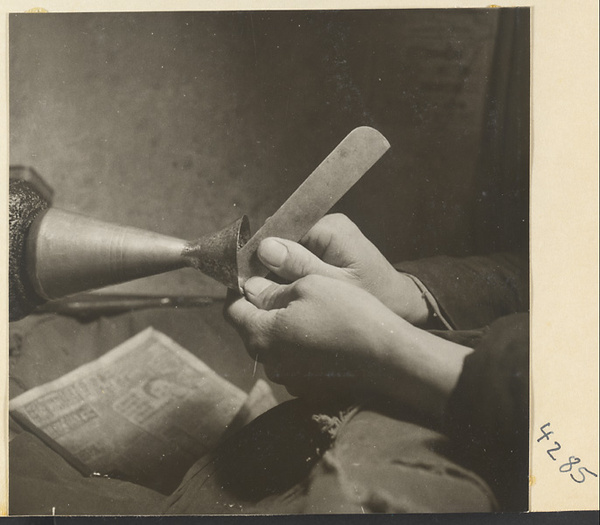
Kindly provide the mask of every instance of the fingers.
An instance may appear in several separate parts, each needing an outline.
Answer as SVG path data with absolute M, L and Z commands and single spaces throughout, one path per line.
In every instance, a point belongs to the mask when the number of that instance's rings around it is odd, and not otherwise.
M 239 297 L 230 301 L 226 306 L 224 311 L 224 315 L 227 321 L 231 323 L 241 334 L 247 333 L 250 329 L 255 327 L 258 331 L 269 322 L 269 312 L 260 309 L 243 297 Z
M 357 226 L 346 216 L 342 214 L 337 213 L 327 215 L 317 222 L 301 240 L 301 244 L 307 246 L 311 251 L 321 258 L 328 248 L 334 241 L 338 241 L 342 238 L 356 238 L 357 235 L 362 235 Z
M 225 317 L 236 329 L 244 341 L 250 355 L 262 361 L 270 349 L 273 342 L 273 335 L 277 330 L 276 312 L 281 308 L 285 308 L 295 295 L 292 285 L 281 285 L 263 278 L 253 277 L 247 281 L 244 287 L 245 297 L 229 295 L 224 312 Z
M 360 231 L 354 222 L 345 215 L 340 213 L 327 214 L 315 224 L 303 238 L 302 241 L 304 241 L 314 237 L 326 237 L 338 234 L 351 235 Z
M 341 214 L 333 214 L 324 216 L 299 242 L 325 263 L 334 267 L 350 269 L 366 257 L 371 250 L 369 242 L 356 225 L 347 217 Z
M 296 295 L 292 285 L 287 285 L 279 284 L 261 277 L 252 277 L 244 284 L 244 292 L 248 301 L 256 307 L 265 310 L 272 310 L 285 308 Z
M 258 256 L 262 263 L 272 272 L 286 280 L 290 281 L 294 281 L 302 277 L 313 274 L 336 278 L 338 277 L 339 269 L 324 262 L 304 247 L 297 243 L 283 239 L 277 238 L 267 238 L 260 243 L 258 250 Z
M 226 320 L 233 325 L 244 342 L 248 352 L 252 358 L 262 362 L 266 352 L 271 344 L 271 335 L 275 320 L 273 311 L 261 310 L 243 297 L 239 297 L 226 306 L 224 313 Z

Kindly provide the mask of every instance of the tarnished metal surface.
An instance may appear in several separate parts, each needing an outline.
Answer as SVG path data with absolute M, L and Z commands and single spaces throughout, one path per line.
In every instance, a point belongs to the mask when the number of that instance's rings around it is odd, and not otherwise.
M 256 251 L 261 241 L 268 237 L 277 237 L 298 241 L 375 163 L 391 146 L 381 133 L 371 127 L 360 127 L 353 130 L 328 156 L 297 189 L 288 199 L 265 223 L 238 253 L 238 282 L 240 290 L 248 278 L 258 275 L 263 276 L 269 273 L 257 258 Z
M 39 214 L 48 208 L 49 203 L 27 180 L 11 179 L 9 186 L 9 318 L 12 322 L 25 316 L 33 309 L 42 302 L 31 285 L 25 266 L 27 239 L 29 235 L 31 225 Z
M 250 238 L 250 230 L 248 218 L 244 215 L 228 227 L 214 234 L 203 237 L 186 245 L 183 251 L 183 255 L 188 264 L 232 289 L 237 289 L 238 275 L 238 253 L 240 249 Z

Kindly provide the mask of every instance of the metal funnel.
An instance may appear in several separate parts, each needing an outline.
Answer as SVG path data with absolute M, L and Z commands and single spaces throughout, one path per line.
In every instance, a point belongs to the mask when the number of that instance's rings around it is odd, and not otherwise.
M 183 257 L 187 261 L 187 265 L 195 268 L 232 289 L 238 289 L 238 271 L 237 254 L 239 250 L 250 239 L 250 230 L 248 218 L 244 215 L 227 228 L 213 234 L 202 237 L 195 241 L 187 243 L 183 251 Z
M 249 224 L 246 215 L 239 219 L 232 225 L 217 233 L 190 242 L 140 229 L 112 224 L 54 208 L 50 208 L 39 214 L 32 225 L 27 239 L 25 260 L 28 275 L 37 294 L 46 299 L 54 299 L 81 292 L 186 267 L 193 267 L 231 288 L 237 289 L 237 251 L 249 238 Z

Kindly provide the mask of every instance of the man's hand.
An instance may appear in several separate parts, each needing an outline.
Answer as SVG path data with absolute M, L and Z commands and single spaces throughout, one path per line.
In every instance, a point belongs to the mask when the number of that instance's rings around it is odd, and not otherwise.
M 250 278 L 244 286 L 245 298 L 238 299 L 227 307 L 226 316 L 239 331 L 250 354 L 263 363 L 268 377 L 275 382 L 284 384 L 293 395 L 308 394 L 317 387 L 325 387 L 329 390 L 351 387 L 355 390 L 373 388 L 375 380 L 374 367 L 383 358 L 377 354 L 384 348 L 399 323 L 405 323 L 370 294 L 349 284 L 316 275 L 309 275 L 291 284 L 281 285 L 259 277 Z
M 372 295 L 354 285 L 318 275 L 309 275 L 290 284 L 278 284 L 263 278 L 250 278 L 244 286 L 245 297 L 231 298 L 225 310 L 226 317 L 238 330 L 251 356 L 262 362 L 269 379 L 284 384 L 293 395 L 320 396 L 331 391 L 368 392 L 384 395 L 430 415 L 439 416 L 462 368 L 462 359 L 470 350 L 436 337 L 415 327 L 395 314 Z
M 395 313 L 415 325 L 423 325 L 428 321 L 429 311 L 420 291 L 411 278 L 397 271 L 376 248 L 346 216 L 339 214 L 332 214 L 324 217 L 306 234 L 299 244 L 285 239 L 273 238 L 266 239 L 259 245 L 258 256 L 262 263 L 272 272 L 288 282 L 313 274 L 327 277 L 355 285 L 370 293 Z

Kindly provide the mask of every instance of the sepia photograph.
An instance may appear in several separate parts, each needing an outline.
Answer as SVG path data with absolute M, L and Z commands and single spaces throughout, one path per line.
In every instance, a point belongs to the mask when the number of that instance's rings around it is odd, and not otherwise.
M 531 8 L 42 13 L 8 14 L 10 180 L 9 185 L 9 514 L 17 516 L 389 514 L 519 512 L 529 510 L 530 464 L 530 342 Z M 583 460 L 572 475 L 596 482 L 597 468 Z

